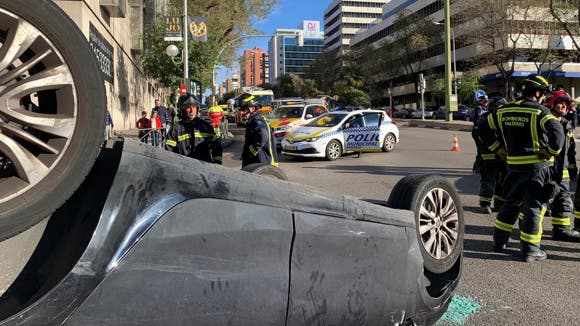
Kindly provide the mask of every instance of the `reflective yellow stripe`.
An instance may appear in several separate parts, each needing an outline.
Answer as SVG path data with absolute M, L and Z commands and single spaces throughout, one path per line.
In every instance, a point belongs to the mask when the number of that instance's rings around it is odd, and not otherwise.
M 494 151 L 495 153 L 496 149 L 502 144 L 498 141 L 495 141 L 493 144 L 488 147 L 490 151 Z
M 530 117 L 530 133 L 532 141 L 532 148 L 536 151 L 540 149 L 540 145 L 539 140 L 537 125 L 537 113 L 535 114 L 533 113 Z
M 492 130 L 497 130 L 497 126 L 495 124 L 495 120 L 494 122 L 493 116 L 494 115 L 490 114 L 487 116 L 488 124 Z
M 496 200 L 503 200 L 504 198 L 503 197 L 498 195 L 494 195 L 493 198 Z
M 481 156 L 483 160 L 494 160 L 496 157 L 496 155 L 494 154 L 482 154 Z
M 250 145 L 249 148 L 250 151 L 253 156 L 254 156 L 258 155 L 258 151 L 252 146 L 254 145 Z
M 507 163 L 512 165 L 533 164 L 538 163 L 545 162 L 545 160 L 541 159 L 536 155 L 529 155 L 527 156 L 508 156 L 507 159 Z M 552 159 L 549 161 L 553 161 L 553 157 Z
M 556 150 L 552 149 L 549 145 L 548 148 L 547 147 L 549 153 L 555 156 L 557 156 L 561 151 L 560 149 Z
M 189 133 L 181 135 L 178 136 L 178 141 L 180 141 L 180 142 L 191 138 L 191 134 Z
M 266 120 L 266 125 L 268 128 L 268 140 L 269 148 L 271 159 L 271 165 L 277 167 L 278 167 L 278 163 L 275 160 L 275 158 L 273 152 L 274 149 L 272 148 L 271 133 L 271 129 L 267 121 Z
M 492 200 L 492 198 L 482 197 L 484 196 L 479 196 L 479 200 L 485 202 L 491 202 Z
M 520 239 L 523 241 L 530 243 L 540 243 L 543 231 L 542 224 L 544 217 L 545 213 L 547 209 L 546 207 L 542 207 L 540 214 L 539 226 L 539 230 L 538 233 L 533 235 L 520 231 Z
M 580 219 L 580 211 L 574 211 L 574 217 L 578 219 Z
M 570 218 L 566 217 L 560 218 L 552 217 L 552 225 L 568 226 L 572 225 L 571 224 Z
M 506 232 L 510 232 L 511 234 L 513 226 L 509 224 L 503 222 L 496 219 L 495 224 L 495 226 L 496 228 Z
M 576 164 L 572 163 L 573 164 L 569 164 L 568 168 L 573 169 L 577 168 L 576 167 Z
M 565 179 L 570 179 L 569 171 L 566 169 L 564 169 L 562 174 L 562 178 Z
M 166 140 L 166 145 L 173 147 L 177 146 L 177 142 L 173 140 Z
M 570 131 L 568 131 L 567 136 L 567 137 L 572 138 L 574 138 L 574 133 Z
M 545 124 L 547 121 L 552 120 L 552 119 L 557 120 L 553 115 L 549 114 L 545 116 L 540 120 L 540 125 L 542 129 L 542 130 L 546 131 Z
M 525 213 L 521 212 L 518 214 L 518 218 L 521 220 L 523 220 L 524 216 L 524 214 Z

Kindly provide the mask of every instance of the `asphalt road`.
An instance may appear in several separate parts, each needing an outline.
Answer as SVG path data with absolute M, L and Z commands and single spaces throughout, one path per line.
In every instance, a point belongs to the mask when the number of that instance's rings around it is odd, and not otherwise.
M 580 291 L 575 281 L 580 270 L 580 244 L 574 244 L 552 241 L 550 219 L 545 219 L 542 246 L 547 252 L 549 257 L 547 261 L 531 264 L 519 262 L 519 232 L 515 231 L 510 244 L 510 255 L 498 254 L 491 251 L 495 214 L 485 215 L 478 213 L 479 176 L 471 172 L 475 151 L 475 147 L 468 132 L 400 126 L 401 140 L 397 149 L 390 153 L 364 153 L 360 159 L 355 155 L 349 155 L 333 162 L 321 160 L 310 160 L 282 158 L 280 167 L 292 181 L 317 187 L 330 192 L 349 195 L 362 198 L 386 200 L 396 182 L 406 175 L 417 173 L 435 173 L 450 179 L 459 191 L 466 219 L 463 274 L 457 293 L 462 298 L 466 297 L 481 306 L 480 310 L 465 319 L 454 319 L 455 323 L 447 322 L 439 323 L 443 325 L 459 324 L 464 321 L 463 325 L 580 325 L 580 310 L 576 307 L 580 299 Z M 234 130 L 238 134 L 236 143 L 227 150 L 224 164 L 233 167 L 240 167 L 239 155 L 243 138 Z M 461 152 L 451 152 L 453 133 L 458 135 Z

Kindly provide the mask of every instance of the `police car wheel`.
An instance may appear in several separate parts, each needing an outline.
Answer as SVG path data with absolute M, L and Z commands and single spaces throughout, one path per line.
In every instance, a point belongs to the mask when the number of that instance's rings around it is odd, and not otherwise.
M 424 268 L 431 273 L 442 274 L 450 271 L 460 257 L 463 249 L 464 227 L 464 217 L 461 203 L 457 192 L 451 183 L 440 176 L 432 175 L 411 175 L 400 180 L 392 190 L 388 200 L 389 207 L 394 208 L 412 210 L 415 216 L 416 228 L 419 245 L 424 261 Z
M 288 178 L 284 172 L 279 168 L 267 163 L 254 163 L 246 166 L 241 170 L 248 172 L 266 176 L 271 177 L 282 180 L 288 180 Z
M 0 100 L 0 240 L 6 239 L 27 229 L 48 216 L 70 197 L 86 176 L 94 163 L 104 139 L 106 101 L 103 80 L 95 77 L 101 74 L 93 52 L 87 43 L 87 39 L 68 16 L 52 1 L 22 0 L 0 2 L 0 61 L 3 65 L 0 69 L 0 89 L 3 89 Z
M 396 145 L 396 138 L 394 134 L 390 133 L 388 133 L 384 138 L 382 150 L 385 152 L 388 152 L 393 151 Z
M 339 141 L 337 140 L 331 140 L 327 145 L 325 154 L 327 160 L 332 161 L 336 160 L 342 156 L 342 147 Z

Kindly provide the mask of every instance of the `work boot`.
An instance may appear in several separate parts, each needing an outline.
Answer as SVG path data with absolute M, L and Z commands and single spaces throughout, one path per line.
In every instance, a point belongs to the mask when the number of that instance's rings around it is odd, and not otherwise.
M 506 243 L 496 242 L 494 240 L 494 244 L 493 251 L 497 253 L 506 253 L 507 249 L 507 245 Z
M 481 213 L 484 214 L 490 214 L 492 213 L 492 209 L 491 209 L 490 205 L 482 205 L 481 208 Z
M 510 235 L 509 233 L 502 231 L 496 228 L 494 228 L 494 234 L 493 238 L 494 242 L 493 251 L 499 253 L 506 253 L 507 243 L 508 245 Z
M 569 242 L 573 242 L 577 243 L 580 242 L 580 232 L 579 232 L 568 227 L 554 227 L 553 229 L 552 236 L 553 240 L 560 241 Z
M 529 263 L 537 261 L 542 261 L 547 259 L 547 255 L 544 251 L 540 249 L 535 249 L 537 250 L 529 251 L 525 252 L 527 251 L 522 250 L 522 261 Z

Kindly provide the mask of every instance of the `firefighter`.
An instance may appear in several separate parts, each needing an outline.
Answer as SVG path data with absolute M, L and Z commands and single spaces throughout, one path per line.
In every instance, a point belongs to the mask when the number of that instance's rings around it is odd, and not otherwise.
M 472 131 L 472 136 L 476 143 L 479 155 L 481 158 L 479 203 L 481 208 L 481 212 L 485 214 L 491 214 L 492 211 L 491 206 L 493 201 L 495 212 L 503 205 L 503 200 L 502 183 L 507 171 L 506 163 L 502 160 L 493 152 L 483 145 L 479 137 L 479 125 L 475 125 Z M 487 103 L 487 110 L 479 117 L 484 121 L 491 112 L 495 112 L 500 108 L 507 104 L 507 101 L 501 97 L 494 97 Z
M 215 134 L 211 125 L 198 117 L 198 112 L 201 102 L 193 95 L 188 93 L 180 97 L 178 101 L 178 106 L 180 117 L 180 121 L 172 126 L 168 134 L 166 144 L 166 149 L 185 156 L 212 163 L 222 164 L 222 147 L 220 137 Z
M 552 113 L 560 122 L 566 136 L 566 140 L 560 154 L 555 157 L 554 172 L 555 180 L 558 184 L 559 190 L 551 205 L 551 212 L 553 231 L 553 240 L 573 242 L 580 242 L 580 232 L 573 230 L 571 226 L 571 219 L 574 210 L 570 192 L 570 179 L 576 179 L 578 172 L 576 166 L 576 155 L 574 133 L 574 128 L 571 122 L 564 118 L 568 113 L 571 102 L 570 96 L 563 90 L 559 90 L 551 93 L 546 97 L 545 104 L 550 109 Z
M 514 225 L 521 211 L 520 229 L 521 257 L 523 261 L 529 262 L 545 260 L 547 255 L 540 247 L 542 232 L 542 221 L 548 200 L 553 196 L 554 185 L 551 173 L 555 156 L 560 153 L 564 142 L 564 133 L 559 121 L 550 113 L 549 109 L 539 104 L 550 89 L 547 80 L 539 75 L 533 74 L 526 77 L 521 86 L 522 97 L 496 111 L 480 122 L 479 131 L 482 142 L 499 157 L 507 160 L 508 171 L 504 184 L 505 201 L 496 218 L 493 239 L 495 252 L 504 252 Z
M 242 168 L 253 163 L 266 163 L 277 167 L 278 163 L 275 142 L 271 130 L 267 122 L 260 113 L 256 111 L 258 104 L 254 99 L 252 95 L 242 98 L 240 112 L 242 118 L 247 121 L 245 133 L 245 140 L 242 155 Z

